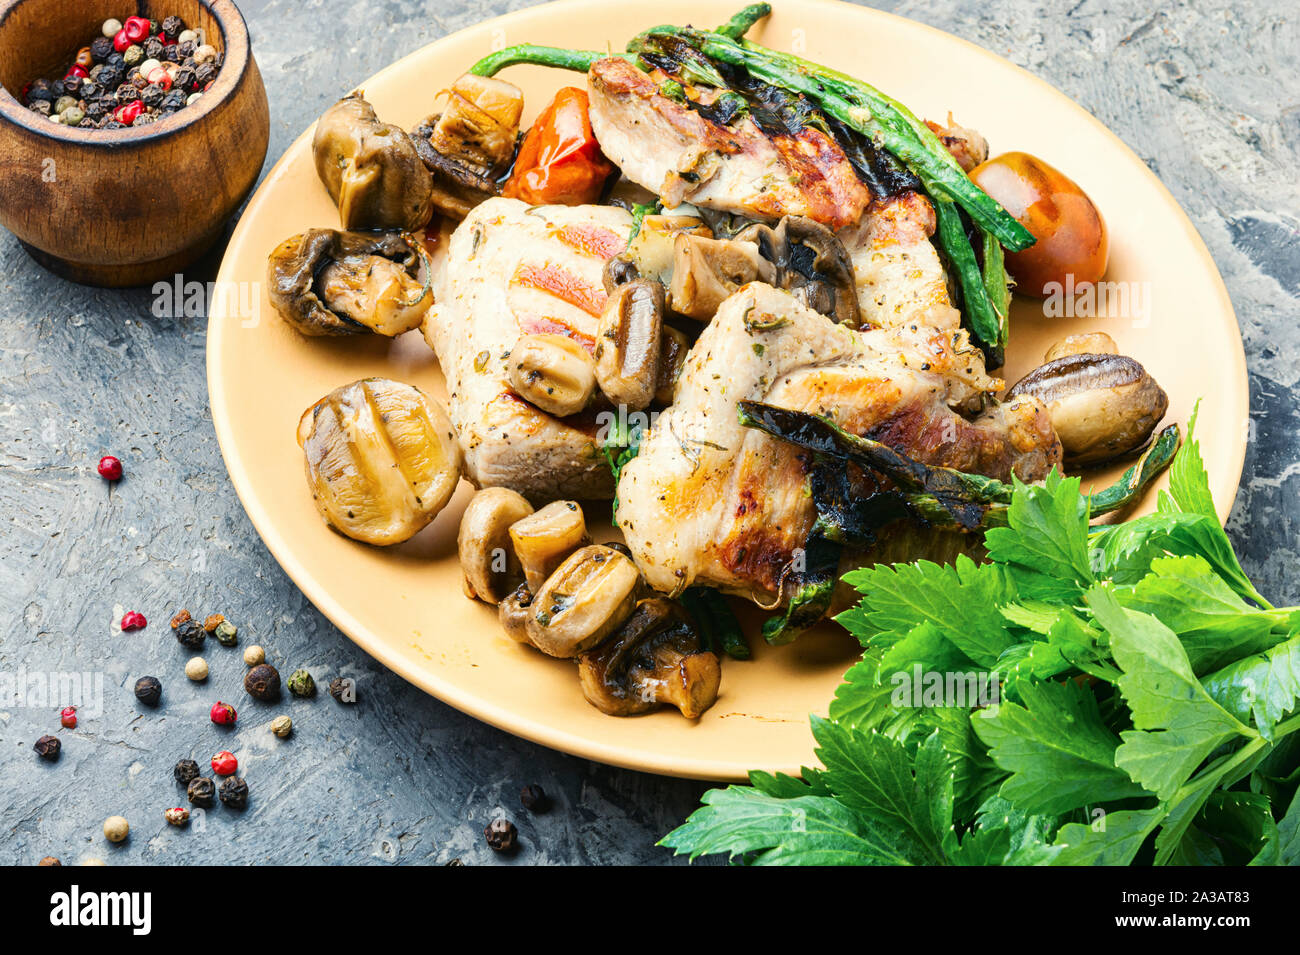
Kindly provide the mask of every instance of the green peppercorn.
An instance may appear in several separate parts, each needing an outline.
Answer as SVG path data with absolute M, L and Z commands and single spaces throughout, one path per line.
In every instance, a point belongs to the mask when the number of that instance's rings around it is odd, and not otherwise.
M 287 686 L 290 693 L 294 696 L 302 698 L 313 698 L 316 694 L 316 685 L 310 673 L 304 669 L 299 669 L 294 671 L 288 679 Z
M 79 125 L 85 118 L 85 113 L 80 107 L 74 106 L 62 113 L 64 122 L 69 125 Z
M 175 630 L 176 638 L 181 645 L 191 650 L 197 650 L 202 649 L 206 638 L 206 633 L 198 623 L 191 619 L 187 619 L 179 624 Z M 122 99 L 122 91 L 129 88 L 125 87 L 118 91 L 119 102 L 127 103 L 138 96 Z
M 143 48 L 139 45 L 133 44 L 126 49 L 123 53 L 123 59 L 127 67 L 135 66 L 144 61 L 145 57 Z
M 214 634 L 218 642 L 224 646 L 236 646 L 238 630 L 234 625 L 223 619 L 215 628 Z
M 159 680 L 152 676 L 145 676 L 137 680 L 134 689 L 135 696 L 141 702 L 149 706 L 157 706 L 161 700 L 162 686 Z
M 175 780 L 182 785 L 188 786 L 189 783 L 200 776 L 200 770 L 197 762 L 191 759 L 182 759 L 175 765 L 173 773 Z
M 249 669 L 245 677 L 244 686 L 247 693 L 251 696 L 261 701 L 273 701 L 279 699 L 281 690 L 281 678 L 275 667 L 269 664 L 263 663 Z
M 193 805 L 209 809 L 214 803 L 214 798 L 216 787 L 211 779 L 199 776 L 189 782 L 187 789 L 187 799 Z
M 166 821 L 171 825 L 179 827 L 188 824 L 190 817 L 190 811 L 183 807 L 174 807 L 166 809 L 164 813 Z
M 243 778 L 236 776 L 229 776 L 224 779 L 219 790 L 219 797 L 222 803 L 230 808 L 241 810 L 246 808 L 249 795 L 249 790 L 247 784 Z
M 60 115 L 64 113 L 69 109 L 77 106 L 77 99 L 71 96 L 63 95 L 56 100 L 54 106 L 54 111 Z

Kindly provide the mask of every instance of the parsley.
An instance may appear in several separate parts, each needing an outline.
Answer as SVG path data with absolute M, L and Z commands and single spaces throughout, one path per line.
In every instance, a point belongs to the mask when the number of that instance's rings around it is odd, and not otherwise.
M 803 770 L 803 779 L 753 772 L 749 785 L 709 791 L 701 808 L 660 843 L 690 857 L 719 853 L 750 864 L 1297 864 L 1300 854 L 1300 608 L 1273 608 L 1246 578 L 1218 519 L 1191 426 L 1156 513 L 1113 526 L 1089 528 L 1089 502 L 1077 480 L 1052 475 L 1040 485 L 1014 485 L 1004 526 L 986 531 L 987 564 L 963 557 L 949 567 L 925 561 L 855 570 L 844 577 L 862 599 L 835 619 L 862 643 L 864 655 L 845 675 L 825 718 L 811 718 L 821 768 Z M 898 697 L 899 682 L 923 674 L 991 679 L 999 700 L 916 705 Z

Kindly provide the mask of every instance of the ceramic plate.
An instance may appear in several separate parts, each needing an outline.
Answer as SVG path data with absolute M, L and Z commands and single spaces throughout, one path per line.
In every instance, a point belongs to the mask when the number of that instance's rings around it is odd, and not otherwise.
M 460 514 L 472 491 L 467 482 L 434 524 L 405 545 L 382 550 L 355 543 L 327 529 L 313 510 L 294 429 L 305 408 L 339 385 L 370 375 L 396 377 L 440 397 L 446 395 L 437 362 L 417 331 L 400 339 L 305 339 L 275 316 L 265 296 L 266 255 L 284 238 L 310 227 L 338 227 L 338 215 L 313 170 L 309 128 L 286 152 L 248 205 L 226 253 L 218 281 L 229 293 L 212 307 L 208 335 L 209 392 L 215 427 L 232 480 L 252 521 L 278 562 L 315 605 L 369 654 L 434 696 L 495 726 L 551 747 L 607 763 L 665 774 L 724 780 L 740 779 L 751 768 L 796 772 L 813 758 L 807 715 L 824 710 L 844 670 L 855 658 L 855 643 L 830 623 L 784 648 L 758 647 L 753 662 L 726 662 L 719 701 L 695 724 L 670 711 L 625 720 L 602 715 L 583 700 L 573 666 L 518 646 L 499 633 L 494 609 L 463 597 L 455 541 Z M 1186 216 L 1139 158 L 1082 108 L 1029 73 L 963 40 L 890 14 L 819 0 L 776 0 L 774 15 L 750 35 L 769 46 L 800 53 L 873 82 L 923 116 L 944 119 L 948 112 L 985 134 L 994 151 L 1026 150 L 1061 168 L 1091 194 L 1110 225 L 1112 295 L 1061 306 L 1074 317 L 1045 318 L 1041 302 L 1020 300 L 1014 310 L 1006 376 L 1012 381 L 1040 362 L 1047 345 L 1067 333 L 1103 328 L 1155 375 L 1171 396 L 1169 418 L 1185 424 L 1196 398 L 1204 396 L 1198 428 L 1214 494 L 1225 518 L 1237 489 L 1245 451 L 1248 396 L 1244 354 L 1233 310 L 1215 266 Z M 532 8 L 456 33 L 404 58 L 365 82 L 363 88 L 383 119 L 410 129 L 435 108 L 435 95 L 480 57 L 504 45 L 522 42 L 618 50 L 632 35 L 659 23 L 721 24 L 741 5 L 739 0 L 614 3 L 578 0 Z M 561 85 L 582 84 L 576 73 L 517 66 L 502 74 L 526 92 L 526 125 Z M 1096 475 L 1099 486 L 1116 474 Z

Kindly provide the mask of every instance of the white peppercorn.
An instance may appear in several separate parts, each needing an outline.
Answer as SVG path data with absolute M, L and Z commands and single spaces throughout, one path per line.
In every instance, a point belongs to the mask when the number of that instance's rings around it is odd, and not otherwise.
M 200 682 L 206 680 L 209 674 L 209 668 L 205 658 L 198 656 L 194 656 L 185 664 L 185 674 L 191 681 Z
M 263 647 L 259 645 L 250 645 L 245 650 L 243 654 L 244 663 L 251 667 L 259 665 L 265 661 L 265 652 Z
M 112 816 L 107 818 L 103 824 L 103 834 L 112 843 L 121 843 L 129 836 L 129 823 L 123 816 Z
M 101 30 L 103 36 L 112 39 L 123 29 L 123 25 L 119 20 L 111 18 L 103 22 Z

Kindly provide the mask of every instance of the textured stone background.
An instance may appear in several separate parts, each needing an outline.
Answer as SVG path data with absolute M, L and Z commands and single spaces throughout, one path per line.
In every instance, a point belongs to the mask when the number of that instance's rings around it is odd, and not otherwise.
M 704 785 L 616 770 L 558 754 L 491 729 L 424 695 L 374 664 L 308 604 L 263 548 L 226 478 L 206 403 L 203 319 L 153 319 L 148 291 L 111 292 L 72 286 L 41 271 L 6 233 L 0 236 L 0 674 L 85 672 L 102 679 L 102 714 L 87 707 L 77 731 L 61 731 L 65 752 L 59 764 L 42 764 L 29 749 L 36 736 L 57 730 L 57 711 L 47 704 L 0 708 L 0 862 L 31 863 L 50 853 L 72 862 L 92 855 L 116 864 L 209 862 L 494 862 L 479 833 L 501 811 L 519 823 L 523 848 L 511 863 L 663 863 L 671 860 L 652 844 L 695 806 Z M 906 0 L 877 5 L 963 36 L 1032 70 L 1080 102 L 1114 130 L 1156 171 L 1187 210 L 1223 273 L 1240 319 L 1251 373 L 1253 437 L 1230 529 L 1248 571 L 1274 600 L 1300 600 L 1296 524 L 1300 517 L 1300 330 L 1300 177 L 1300 37 L 1294 13 L 1269 0 L 1151 4 L 1134 0 L 1035 4 L 1024 0 Z M 454 30 L 530 3 L 463 0 L 242 0 L 271 101 L 272 127 L 267 166 L 337 96 L 396 58 Z M 279 664 L 356 677 L 363 702 L 346 711 L 327 697 L 284 705 L 299 729 L 283 744 L 265 728 L 272 710 L 246 700 L 238 652 L 208 643 L 213 676 L 202 689 L 180 675 L 166 618 L 177 605 L 228 615 Z M 216 808 L 201 831 L 168 828 L 160 811 L 182 800 L 169 771 L 180 756 L 204 758 L 222 747 L 237 751 L 255 797 L 243 818 Z M 130 694 L 134 679 L 148 672 L 164 678 L 166 706 L 147 712 Z M 531 817 L 517 805 L 519 786 L 539 782 L 557 801 L 550 813 Z M 217 697 L 241 704 L 240 727 L 228 735 L 207 722 L 206 707 Z M 95 475 L 95 462 L 106 451 L 125 459 L 129 477 L 111 490 Z M 133 838 L 114 849 L 98 833 L 103 818 L 117 812 L 130 818 Z M 118 634 L 114 621 L 134 607 L 151 617 L 143 633 Z

